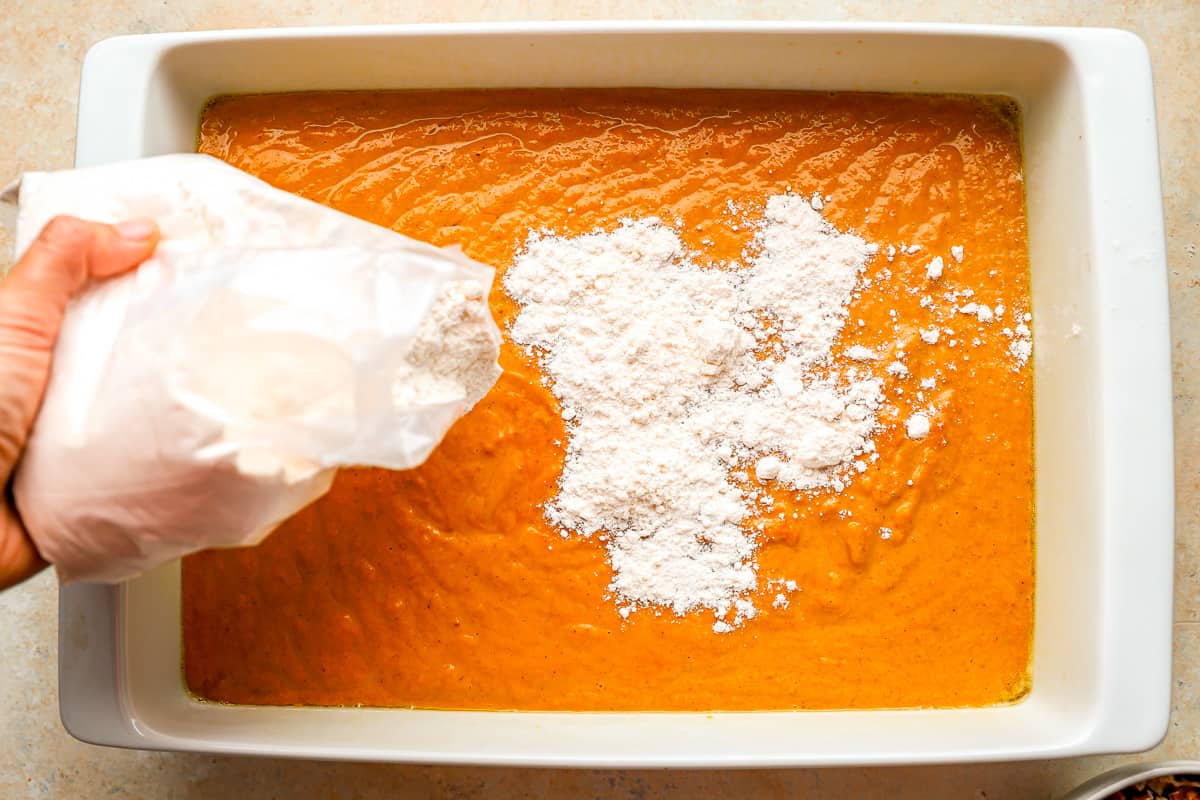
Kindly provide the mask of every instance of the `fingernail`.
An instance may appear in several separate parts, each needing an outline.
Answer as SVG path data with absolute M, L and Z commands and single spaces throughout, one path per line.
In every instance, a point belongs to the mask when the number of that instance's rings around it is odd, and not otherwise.
M 122 222 L 116 225 L 115 228 L 118 234 L 125 239 L 135 241 L 141 241 L 152 238 L 158 231 L 156 224 L 152 221 L 144 219 L 140 219 Z

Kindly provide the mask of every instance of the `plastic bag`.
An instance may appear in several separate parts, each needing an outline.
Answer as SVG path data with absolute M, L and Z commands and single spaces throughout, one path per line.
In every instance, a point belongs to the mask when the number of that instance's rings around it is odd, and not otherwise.
M 438 249 L 274 188 L 216 159 L 199 155 L 174 155 L 72 171 L 25 174 L 18 188 L 17 255 L 21 254 L 48 220 L 59 213 L 110 223 L 137 217 L 156 219 L 164 236 L 154 256 L 133 273 L 93 285 L 73 302 L 65 316 L 47 391 L 13 483 L 14 502 L 41 555 L 55 565 L 62 580 L 118 581 L 200 548 L 256 544 L 280 522 L 327 491 L 338 466 L 367 465 L 403 469 L 420 465 L 456 420 L 485 394 L 498 377 L 499 332 L 486 305 L 493 271 L 453 250 Z

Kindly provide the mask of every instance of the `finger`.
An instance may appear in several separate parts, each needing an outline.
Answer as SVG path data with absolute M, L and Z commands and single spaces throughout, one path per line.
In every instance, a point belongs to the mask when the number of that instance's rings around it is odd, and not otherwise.
M 133 267 L 151 254 L 159 237 L 154 223 L 138 222 L 114 226 L 88 222 L 70 217 L 57 217 L 46 226 L 0 285 L 0 486 L 6 482 L 22 449 L 40 403 L 49 373 L 51 356 L 61 325 L 63 313 L 71 297 L 85 285 L 90 277 L 107 277 Z
M 2 503 L 0 507 L 0 590 L 8 588 L 21 582 L 35 574 L 46 566 L 46 562 L 40 557 L 10 503 Z
M 66 216 L 59 216 L 49 222 L 14 267 L 0 288 L 0 312 L 14 313 L 14 318 L 23 323 L 24 333 L 33 340 L 31 344 L 46 348 L 52 347 L 67 303 L 90 279 L 108 277 L 130 269 L 146 259 L 157 244 L 159 233 L 153 222 L 142 219 L 110 226 Z

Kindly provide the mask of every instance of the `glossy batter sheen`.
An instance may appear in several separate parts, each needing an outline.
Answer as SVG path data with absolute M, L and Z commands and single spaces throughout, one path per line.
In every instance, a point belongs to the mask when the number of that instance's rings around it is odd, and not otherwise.
M 998 326 L 978 348 L 922 347 L 916 329 L 930 320 L 918 305 L 930 256 L 961 244 L 968 257 L 943 280 L 1024 309 L 1029 299 L 1020 147 L 1014 111 L 996 102 L 969 98 L 763 92 L 538 90 L 505 92 L 331 93 L 220 98 L 204 112 L 199 148 L 292 192 L 436 244 L 461 244 L 470 256 L 504 270 L 531 228 L 571 233 L 613 228 L 623 216 L 681 217 L 685 243 L 720 260 L 739 256 L 749 232 L 722 221 L 726 200 L 753 207 L 788 189 L 831 196 L 823 213 L 834 223 L 882 244 L 917 241 L 924 250 L 869 265 L 874 284 L 851 306 L 851 319 L 864 319 L 862 343 L 890 350 L 900 337 L 915 375 L 943 368 L 941 430 L 920 443 L 904 437 L 902 420 L 882 415 L 890 429 L 875 438 L 881 458 L 843 494 L 780 498 L 789 520 L 769 522 L 758 557 L 761 577 L 792 577 L 801 587 L 786 610 L 771 607 L 772 589 L 756 599 L 761 615 L 730 635 L 713 634 L 711 612 L 682 618 L 643 609 L 624 621 L 605 592 L 611 576 L 601 544 L 549 530 L 540 512 L 562 468 L 564 431 L 554 399 L 523 352 L 506 342 L 499 385 L 450 434 L 425 465 L 410 472 L 345 471 L 327 497 L 287 522 L 259 548 L 201 553 L 184 562 L 183 612 L 186 682 L 201 697 L 239 703 L 594 710 L 839 708 L 986 705 L 1013 699 L 1026 691 L 1033 619 L 1032 382 L 1029 368 L 1015 373 Z M 490 300 L 502 327 L 516 312 L 497 281 Z

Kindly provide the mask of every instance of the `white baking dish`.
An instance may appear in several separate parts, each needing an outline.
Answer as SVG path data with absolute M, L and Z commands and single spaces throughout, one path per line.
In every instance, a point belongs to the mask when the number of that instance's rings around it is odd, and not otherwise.
M 233 707 L 195 702 L 181 681 L 178 568 L 166 568 L 120 588 L 69 587 L 61 593 L 60 683 L 62 718 L 72 734 L 87 741 L 124 746 L 335 758 L 503 764 L 741 766 L 901 763 L 1052 757 L 1150 748 L 1164 735 L 1169 712 L 1173 545 L 1173 458 L 1168 313 L 1153 96 L 1147 51 L 1134 35 L 1106 30 L 919 25 L 663 24 L 437 26 L 227 32 L 118 38 L 96 45 L 85 62 L 80 101 L 77 161 L 80 165 L 193 149 L 200 106 L 213 94 L 313 89 L 556 86 L 729 87 L 1005 94 L 1023 107 L 1036 352 L 1037 590 L 1032 694 L 1018 704 L 983 709 L 689 714 L 443 712 L 412 710 Z

